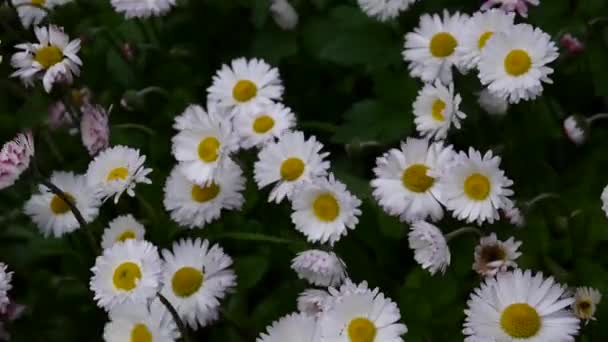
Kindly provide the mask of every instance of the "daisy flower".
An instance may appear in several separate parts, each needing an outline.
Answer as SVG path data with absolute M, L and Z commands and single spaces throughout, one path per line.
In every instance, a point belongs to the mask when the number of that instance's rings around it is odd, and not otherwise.
M 176 118 L 174 127 L 182 129 L 172 138 L 172 151 L 179 164 L 178 168 L 190 181 L 203 185 L 215 178 L 218 167 L 228 156 L 232 152 L 238 148 L 238 137 L 232 133 L 232 128 L 229 121 L 220 117 L 215 111 L 206 112 L 203 108 L 197 105 L 190 105 L 183 114 Z
M 39 43 L 25 43 L 16 45 L 15 48 L 23 51 L 18 52 L 13 55 L 11 61 L 12 66 L 18 70 L 11 74 L 11 77 L 18 77 L 27 85 L 33 84 L 34 79 L 42 79 L 43 85 L 46 92 L 50 93 L 54 83 L 59 82 L 71 84 L 73 80 L 73 75 L 78 76 L 82 62 L 77 55 L 80 49 L 80 38 L 70 41 L 68 36 L 57 26 L 51 25 L 47 27 L 37 27 L 33 29 Z
M 589 124 L 586 119 L 578 115 L 571 115 L 564 120 L 563 124 L 563 128 L 566 135 L 570 141 L 576 145 L 582 145 L 586 140 L 587 136 L 587 132 L 589 128 Z
M 270 12 L 274 21 L 281 29 L 286 30 L 293 30 L 297 26 L 299 18 L 298 14 L 292 5 L 286 0 L 272 0 L 270 7 Z
M 117 243 L 103 251 L 102 255 L 98 256 L 92 269 L 93 275 L 90 281 L 90 288 L 94 293 L 94 299 L 100 307 L 108 311 L 122 305 L 143 305 L 156 295 L 160 287 L 162 264 L 157 248 L 149 242 L 140 240 L 129 239 L 123 242 Z
M 26 203 L 24 207 L 24 211 L 36 224 L 41 232 L 46 236 L 60 237 L 67 233 L 73 232 L 81 226 L 72 212 L 68 204 L 44 185 L 39 186 L 39 193 L 32 196 Z M 50 178 L 50 182 L 57 187 L 64 193 L 66 197 L 72 201 L 86 222 L 91 222 L 98 216 L 99 208 L 101 204 L 99 199 L 87 184 L 84 176 L 75 174 L 71 172 L 67 172 L 55 171 Z
M 295 127 L 296 123 L 296 119 L 291 109 L 279 103 L 273 103 L 255 109 L 251 112 L 237 114 L 234 119 L 234 128 L 241 140 L 240 145 L 246 149 L 253 147 L 262 147 L 269 142 L 273 142 L 286 132 Z
M 323 145 L 317 141 L 314 136 L 306 140 L 302 132 L 297 131 L 285 133 L 277 142 L 267 144 L 258 154 L 258 161 L 255 162 L 254 169 L 254 177 L 259 188 L 265 187 L 271 184 L 276 183 L 270 194 L 269 201 L 274 201 L 279 204 L 285 197 L 291 199 L 297 187 L 304 183 L 309 182 L 316 178 L 325 176 L 329 167 L 329 162 L 323 159 L 330 154 L 326 152 L 320 153 Z
M 486 86 L 490 92 L 512 103 L 517 103 L 521 100 L 529 100 L 534 99 L 543 92 L 543 83 L 553 83 L 548 76 L 553 73 L 553 69 L 546 66 L 558 57 L 557 47 L 548 34 L 527 24 L 518 24 L 513 27 L 508 34 L 502 33 L 496 33 L 487 42 L 481 54 L 478 66 L 481 83 Z
M 256 340 L 256 342 L 282 342 L 286 341 L 295 342 L 312 342 L 316 341 L 317 323 L 315 318 L 302 313 L 294 313 L 281 318 L 266 328 L 266 333 L 262 333 Z
M 566 342 L 573 341 L 578 329 L 578 319 L 566 308 L 574 302 L 573 298 L 565 294 L 565 289 L 554 281 L 552 277 L 544 279 L 542 273 L 533 274 L 529 271 L 516 270 L 512 272 L 500 273 L 494 278 L 487 279 L 479 288 L 475 289 L 467 303 L 468 307 L 465 311 L 466 317 L 463 332 L 466 336 L 465 342 L 494 341 L 499 342 L 522 341 L 541 342 L 539 341 Z
M 423 221 L 417 221 L 411 225 L 408 237 L 409 246 L 414 252 L 414 259 L 420 264 L 422 268 L 428 270 L 433 275 L 438 271 L 445 272 L 451 261 L 451 255 L 445 238 L 442 232 L 435 226 Z
M 328 292 L 324 290 L 314 289 L 307 289 L 300 294 L 297 299 L 297 306 L 299 311 L 308 315 L 316 317 L 320 315 L 325 307 L 327 302 L 330 298 L 330 296 Z
M 608 184 L 603 190 L 601 194 L 602 209 L 608 218 Z
M 482 237 L 479 243 L 475 248 L 473 270 L 483 276 L 494 276 L 499 272 L 506 272 L 510 268 L 517 268 L 517 263 L 514 261 L 522 255 L 518 250 L 522 243 L 521 241 L 515 241 L 513 237 L 511 237 L 505 241 L 498 240 L 496 234 L 492 233 L 490 236 Z
M 458 57 L 458 63 L 464 71 L 476 68 L 479 61 L 481 52 L 485 46 L 487 42 L 496 32 L 509 33 L 514 24 L 514 14 L 505 12 L 498 9 L 493 9 L 488 11 L 475 13 L 466 23 L 463 28 L 461 43 L 456 49 Z
M 334 252 L 327 252 L 320 250 L 312 249 L 300 253 L 292 260 L 291 267 L 298 275 L 299 279 L 305 279 L 310 283 L 317 286 L 334 286 L 340 283 L 346 276 L 346 265 Z
M 445 139 L 449 129 L 452 125 L 458 129 L 461 127 L 460 120 L 466 118 L 466 114 L 458 109 L 462 100 L 460 95 L 454 93 L 454 85 L 450 82 L 446 88 L 438 79 L 434 84 L 425 84 L 424 88 L 418 93 L 418 96 L 413 104 L 414 121 L 418 132 L 422 135 L 428 138 Z
M 497 116 L 506 114 L 509 108 L 509 104 L 506 100 L 501 97 L 495 95 L 490 92 L 486 89 L 485 89 L 478 93 L 478 103 L 482 109 L 486 111 L 488 114 L 497 115 Z
M 407 326 L 398 322 L 401 318 L 399 309 L 395 303 L 377 289 L 368 289 L 366 281 L 357 286 L 348 281 L 338 290 L 330 289 L 334 299 L 332 306 L 323 315 L 319 320 L 320 336 L 321 341 L 351 342 L 356 341 L 382 341 L 403 342 L 402 335 L 407 332 Z
M 119 306 L 111 311 L 109 314 L 110 321 L 104 327 L 103 337 L 105 341 L 129 341 L 136 342 L 145 341 L 172 342 L 177 340 L 180 336 L 177 326 L 166 307 L 156 298 L 149 304 L 125 305 Z
M 230 267 L 233 263 L 231 258 L 227 255 L 219 245 L 210 245 L 209 241 L 198 239 L 185 239 L 173 244 L 172 250 L 163 250 L 162 255 L 165 262 L 162 275 L 164 285 L 161 292 L 174 307 L 180 316 L 188 325 L 194 329 L 198 326 L 203 327 L 216 319 L 221 300 L 236 286 L 236 275 Z
M 219 218 L 222 210 L 237 210 L 241 208 L 245 201 L 243 194 L 245 187 L 245 179 L 239 166 L 228 158 L 221 167 L 217 177 L 213 182 L 203 186 L 190 181 L 180 172 L 177 167 L 173 169 L 164 187 L 164 199 L 163 203 L 166 210 L 170 211 L 172 219 L 179 224 L 191 228 L 202 228 L 207 224 Z
M 134 190 L 138 182 L 139 183 L 151 184 L 151 180 L 147 176 L 153 169 L 143 167 L 146 157 L 140 154 L 139 150 L 124 146 L 119 145 L 104 150 L 97 155 L 94 160 L 90 163 L 86 175 L 88 185 L 95 189 L 104 200 L 114 196 L 114 202 L 117 203 L 121 195 L 126 191 L 129 196 L 133 197 L 135 194 Z
M 526 222 L 525 218 L 521 210 L 514 204 L 513 206 L 502 209 L 502 210 L 504 217 L 508 219 L 510 223 L 520 228 L 524 226 Z
M 1 262 L 0 263 L 0 314 L 4 314 L 10 302 L 11 302 L 8 296 L 8 291 L 12 290 L 11 280 L 12 282 L 12 272 L 7 272 L 7 265 Z
M 367 14 L 368 16 L 373 17 L 380 21 L 385 22 L 398 17 L 400 13 L 405 11 L 417 0 L 358 0 L 359 7 L 361 8 L 363 12 Z
M 401 221 L 411 222 L 427 218 L 436 221 L 443 217 L 443 210 L 440 204 L 440 194 L 437 181 L 443 171 L 444 167 L 450 163 L 454 153 L 451 146 L 446 147 L 440 142 L 429 144 L 428 140 L 408 138 L 405 143 L 401 143 L 400 149 L 392 149 L 376 160 L 376 166 L 374 170 L 376 177 L 371 183 L 373 189 L 373 195 L 383 209 L 390 215 L 400 217 Z
M 239 58 L 232 61 L 230 66 L 224 64 L 213 78 L 213 84 L 208 90 L 209 101 L 217 102 L 220 107 L 227 108 L 232 115 L 238 112 L 250 113 L 255 111 L 255 107 L 263 105 L 270 105 L 274 101 L 280 101 L 282 97 L 284 89 L 280 78 L 278 69 L 272 67 L 260 59 L 255 59 L 248 60 L 244 58 Z
M 148 18 L 154 16 L 162 16 L 169 12 L 174 5 L 175 7 L 175 0 L 148 0 L 144 1 L 138 0 L 111 0 L 111 4 L 116 12 L 123 14 L 127 19 L 134 18 Z
M 47 13 L 51 11 L 55 7 L 63 5 L 71 1 L 72 0 L 13 0 L 11 1 L 16 10 L 23 26 L 27 29 L 31 26 L 40 24 L 47 16 Z
M 144 226 L 140 223 L 130 214 L 116 217 L 115 219 L 109 222 L 109 226 L 103 232 L 101 245 L 103 249 L 109 248 L 118 242 L 123 242 L 130 239 L 140 240 L 144 240 L 145 230 Z
M 588 287 L 580 287 L 575 290 L 574 296 L 575 300 L 571 307 L 575 315 L 582 320 L 595 320 L 595 314 L 597 305 L 600 303 L 602 297 L 600 292 L 596 289 Z
M 523 17 L 527 17 L 528 8 L 528 4 L 535 6 L 539 5 L 540 0 L 486 0 L 484 4 L 481 6 L 481 10 L 484 11 L 492 7 L 496 6 L 500 6 L 502 11 L 509 12 L 517 11 L 519 15 Z
M 298 195 L 293 197 L 292 204 L 293 213 L 291 217 L 296 229 L 307 236 L 307 241 L 333 244 L 348 233 L 348 229 L 354 229 L 361 214 L 360 206 L 362 202 L 349 192 L 344 184 L 337 181 L 331 173 L 328 178 L 321 178 L 307 184 L 303 184 L 298 190 Z
M 87 103 L 81 107 L 82 116 L 80 124 L 81 137 L 83 144 L 87 149 L 92 157 L 109 146 L 109 113 L 104 110 L 100 105 L 92 105 Z
M 4 144 L 0 152 L 0 189 L 3 189 L 13 185 L 17 181 L 20 176 L 29 166 L 31 158 L 34 156 L 35 148 L 33 138 L 31 131 L 26 131 L 28 132 L 18 134 L 14 139 Z
M 513 203 L 508 197 L 514 194 L 509 188 L 513 183 L 499 167 L 501 161 L 500 157 L 493 155 L 492 151 L 488 151 L 482 156 L 480 152 L 470 147 L 468 155 L 464 152 L 460 152 L 456 157 L 450 167 L 450 172 L 445 174 L 440 181 L 440 186 L 442 197 L 442 201 L 455 218 L 469 222 L 475 222 L 479 225 L 485 221 L 492 223 L 499 218 L 499 209 L 512 207 Z
M 412 32 L 405 35 L 405 42 L 403 54 L 404 60 L 409 63 L 408 68 L 412 77 L 418 77 L 425 82 L 433 82 L 439 78 L 444 84 L 448 84 L 452 82 L 452 65 L 456 64 L 458 60 L 456 50 L 460 43 L 460 39 L 459 35 L 462 31 L 468 16 L 457 12 L 453 16 L 444 10 L 443 14 L 443 18 L 437 14 L 431 15 L 425 14 L 420 17 L 419 27 Z

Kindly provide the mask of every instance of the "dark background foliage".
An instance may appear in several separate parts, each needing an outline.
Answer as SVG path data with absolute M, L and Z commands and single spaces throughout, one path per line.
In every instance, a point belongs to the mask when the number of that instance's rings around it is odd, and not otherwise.
M 417 26 L 419 15 L 444 9 L 473 13 L 481 4 L 477 1 L 452 0 L 420 1 L 396 21 L 383 24 L 366 17 L 352 1 L 326 0 L 293 0 L 301 19 L 295 31 L 280 31 L 268 13 L 269 0 L 186 0 L 166 16 L 143 21 L 127 20 L 112 11 L 108 1 L 77 0 L 53 12 L 49 21 L 64 27 L 71 37 L 81 36 L 84 66 L 75 86 L 88 86 L 103 106 L 113 105 L 111 116 L 111 144 L 124 144 L 138 148 L 148 157 L 147 166 L 154 168 L 152 185 L 139 185 L 136 198 L 123 197 L 117 206 L 106 203 L 98 220 L 88 227 L 98 239 L 106 223 L 118 214 L 131 213 L 145 224 L 147 238 L 163 249 L 180 237 L 203 237 L 221 244 L 234 259 L 239 287 L 223 304 L 221 322 L 199 331 L 195 340 L 236 342 L 250 341 L 272 321 L 296 309 L 296 295 L 307 286 L 288 266 L 293 255 L 308 247 L 304 238 L 291 227 L 289 204 L 267 204 L 267 190 L 258 191 L 251 177 L 254 152 L 241 153 L 237 156 L 248 177 L 245 206 L 241 212 L 225 212 L 220 220 L 201 230 L 185 231 L 172 222 L 162 206 L 162 187 L 174 161 L 170 153 L 172 119 L 190 103 L 206 104 L 206 89 L 215 70 L 235 57 L 260 57 L 279 68 L 286 88 L 284 102 L 297 113 L 300 130 L 317 136 L 331 153 L 332 169 L 363 201 L 363 213 L 358 228 L 337 244 L 336 251 L 347 262 L 349 274 L 356 281 L 367 280 L 397 302 L 408 327 L 407 341 L 463 341 L 461 330 L 467 296 L 481 281 L 471 269 L 476 238 L 467 235 L 451 242 L 452 264 L 445 275 L 430 276 L 415 263 L 406 239 L 407 227 L 382 212 L 371 197 L 369 184 L 375 157 L 414 133 L 411 105 L 422 83 L 410 78 L 400 55 L 404 34 Z M 524 242 L 519 266 L 549 273 L 571 286 L 590 285 L 608 294 L 608 221 L 601 209 L 599 194 L 608 181 L 607 126 L 599 122 L 593 128 L 588 143 L 578 149 L 565 138 L 560 125 L 565 117 L 576 112 L 586 116 L 606 110 L 608 91 L 608 3 L 603 0 L 541 0 L 541 6 L 531 9 L 527 22 L 542 28 L 556 39 L 564 32 L 572 32 L 586 43 L 585 53 L 574 56 L 564 52 L 554 66 L 553 83 L 538 100 L 512 106 L 505 118 L 489 116 L 477 106 L 475 93 L 481 88 L 475 75 L 456 76 L 456 89 L 464 98 L 463 110 L 468 116 L 460 131 L 452 131 L 448 141 L 458 148 L 492 149 L 503 157 L 502 166 L 514 181 L 515 198 L 521 202 L 547 191 L 561 196 L 538 204 L 526 212 L 527 226 L 517 229 L 505 222 L 481 227 L 504 238 L 513 235 Z M 61 239 L 43 238 L 21 209 L 36 187 L 35 181 L 26 173 L 18 184 L 0 192 L 0 257 L 15 273 L 12 297 L 28 307 L 25 316 L 10 326 L 14 341 L 99 341 L 107 316 L 94 304 L 88 283 L 95 253 L 81 230 Z M 79 138 L 64 131 L 49 131 L 45 125 L 48 105 L 63 95 L 59 92 L 48 95 L 39 87 L 27 89 L 9 76 L 12 71 L 9 61 L 15 43 L 33 40 L 33 33 L 22 28 L 12 9 L 3 4 L 0 11 L 3 62 L 0 66 L 0 136 L 4 142 L 26 127 L 36 128 L 37 158 L 43 173 L 69 169 L 83 174 L 90 159 Z M 596 321 L 585 327 L 580 341 L 605 341 L 608 337 L 608 305 L 600 305 Z M 155 93 L 136 98 L 134 92 L 152 86 L 164 88 L 168 96 Z M 463 225 L 447 218 L 439 224 L 446 233 Z M 126 93 L 135 110 L 127 111 L 119 103 Z M 135 54 L 129 59 L 122 54 L 124 44 L 129 44 Z M 377 142 L 365 148 L 360 143 Z

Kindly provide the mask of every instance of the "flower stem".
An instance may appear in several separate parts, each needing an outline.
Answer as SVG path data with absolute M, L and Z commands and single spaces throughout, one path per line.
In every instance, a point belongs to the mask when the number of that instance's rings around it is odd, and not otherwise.
M 161 302 L 167 309 L 170 313 L 174 320 L 181 334 L 184 341 L 188 342 L 190 341 L 188 333 L 188 331 L 176 310 L 168 300 L 159 292 L 158 291 L 157 296 Z
M 561 197 L 559 195 L 555 193 L 551 193 L 547 192 L 548 193 L 542 193 L 524 203 L 524 204 L 527 208 L 531 208 L 532 206 L 545 199 L 553 198 L 557 198 Z
M 475 227 L 466 226 L 455 230 L 445 235 L 445 238 L 448 242 L 461 235 L 463 235 L 469 233 L 474 233 L 478 235 L 478 236 L 482 236 L 483 235 L 481 231 L 479 229 Z
M 587 119 L 588 124 L 592 124 L 595 121 L 604 119 L 608 118 L 608 113 L 599 113 L 597 114 L 596 114 Z

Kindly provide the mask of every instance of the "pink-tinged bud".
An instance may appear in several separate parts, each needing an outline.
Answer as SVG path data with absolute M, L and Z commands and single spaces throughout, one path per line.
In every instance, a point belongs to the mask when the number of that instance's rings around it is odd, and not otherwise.
M 29 166 L 31 158 L 34 154 L 34 143 L 32 133 L 28 130 L 27 132 L 18 134 L 14 139 L 4 144 L 0 153 L 0 189 L 3 189 L 12 185 L 13 185 L 20 176 Z
M 486 0 L 484 4 L 481 6 L 481 10 L 484 11 L 495 6 L 500 6 L 501 9 L 506 12 L 512 12 L 517 11 L 518 14 L 523 17 L 527 17 L 528 9 L 528 5 L 538 6 L 541 0 Z
M 583 43 L 580 40 L 569 33 L 567 33 L 562 36 L 560 40 L 560 43 L 562 47 L 572 54 L 578 54 L 584 51 L 585 47 Z
M 125 42 L 120 47 L 121 53 L 124 59 L 129 62 L 132 62 L 135 58 L 136 51 L 132 44 Z
M 577 145 L 582 145 L 587 139 L 589 127 L 587 120 L 583 117 L 579 115 L 571 115 L 564 120 L 563 125 L 564 131 L 569 140 L 573 143 Z
M 55 130 L 66 127 L 71 125 L 73 121 L 65 106 L 62 101 L 58 101 L 53 103 L 49 106 L 48 111 L 49 116 L 48 117 L 47 122 L 51 130 Z
M 503 214 L 505 218 L 509 220 L 509 222 L 519 228 L 523 227 L 526 223 L 525 218 L 519 208 L 515 206 L 513 206 L 503 209 Z
M 83 144 L 87 149 L 90 155 L 93 156 L 109 146 L 109 115 L 101 106 L 97 105 L 85 104 L 81 109 L 82 114 L 81 125 L 81 135 Z

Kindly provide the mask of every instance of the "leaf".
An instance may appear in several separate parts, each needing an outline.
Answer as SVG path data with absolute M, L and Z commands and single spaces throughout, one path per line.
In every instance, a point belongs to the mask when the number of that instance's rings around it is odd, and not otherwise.
M 261 280 L 268 269 L 269 265 L 268 259 L 262 256 L 252 255 L 248 256 L 239 257 L 234 264 L 235 271 L 237 275 L 237 281 L 239 290 L 245 290 L 253 287 Z
M 256 35 L 252 43 L 252 54 L 257 57 L 265 59 L 267 63 L 278 64 L 283 58 L 295 55 L 298 51 L 297 40 L 294 32 L 286 31 L 280 31 L 276 29 L 263 31 Z

